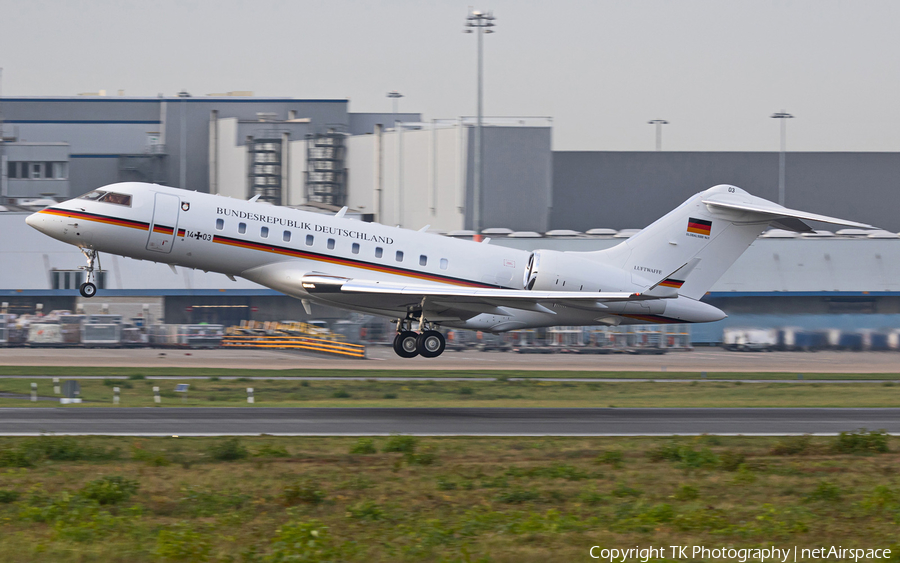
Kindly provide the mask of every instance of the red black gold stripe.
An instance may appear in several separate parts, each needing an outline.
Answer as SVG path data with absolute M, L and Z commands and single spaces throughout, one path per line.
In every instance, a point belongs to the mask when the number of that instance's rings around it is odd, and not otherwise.
M 687 229 L 687 232 L 709 236 L 711 232 L 711 221 L 703 220 L 701 219 L 689 218 Z
M 166 235 L 170 235 L 174 234 L 174 229 L 171 227 L 160 225 L 153 225 L 153 232 L 157 232 Z
M 185 229 L 178 229 L 177 236 L 180 237 L 184 237 L 185 235 Z
M 474 282 L 464 279 L 438 275 L 406 269 L 328 255 L 298 250 L 280 246 L 262 244 L 223 236 L 215 235 L 212 242 L 235 247 L 266 252 L 327 263 L 374 271 L 424 280 L 470 287 L 490 288 L 503 286 Z
M 659 283 L 660 286 L 675 288 L 681 288 L 684 283 L 684 280 L 677 280 L 672 278 L 668 278 Z
M 114 217 L 84 212 L 79 211 L 55 208 L 47 208 L 40 211 L 40 213 L 44 213 L 64 217 L 87 220 L 102 223 L 132 228 L 147 231 L 149 228 L 149 224 L 145 222 L 135 221 Z

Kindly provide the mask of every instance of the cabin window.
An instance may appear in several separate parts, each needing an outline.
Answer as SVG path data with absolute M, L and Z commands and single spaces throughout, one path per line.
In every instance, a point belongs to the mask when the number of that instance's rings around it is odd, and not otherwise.
M 445 258 L 441 258 L 440 261 L 440 269 L 443 270 L 447 270 L 449 265 L 449 261 Z
M 224 228 L 224 220 L 220 218 L 216 219 L 216 229 L 219 230 L 223 230 Z
M 419 260 L 419 265 L 422 266 L 426 266 L 427 264 L 427 256 L 425 255 L 420 255 Z
M 331 239 L 330 237 L 327 241 L 327 247 L 329 250 L 333 250 L 335 247 L 335 239 Z
M 283 241 L 286 242 L 290 242 L 291 240 L 291 232 L 287 230 L 286 229 L 283 233 Z
M 376 247 L 375 252 L 375 257 L 378 258 L 382 258 L 383 254 L 383 248 L 381 247 Z
M 308 246 L 312 246 L 314 243 L 314 236 L 310 234 L 309 233 L 306 237 L 306 245 Z
M 353 243 L 351 249 L 352 253 L 355 254 L 359 254 L 360 250 L 360 246 L 359 243 Z
M 241 234 L 245 234 L 246 232 L 246 223 L 239 223 L 238 226 L 238 233 Z
M 264 226 L 262 228 L 261 226 L 260 236 L 263 238 L 267 238 L 269 233 L 269 231 L 268 227 Z
M 401 262 L 403 261 L 404 255 L 403 251 L 397 251 L 395 256 L 396 260 L 396 261 Z

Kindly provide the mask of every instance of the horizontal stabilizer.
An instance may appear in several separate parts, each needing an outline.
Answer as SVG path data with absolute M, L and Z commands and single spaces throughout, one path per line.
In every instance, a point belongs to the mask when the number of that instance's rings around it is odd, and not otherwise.
M 816 221 L 867 229 L 873 228 L 871 225 L 797 210 L 789 209 L 775 203 L 745 193 L 725 193 L 720 192 L 708 194 L 701 202 L 711 207 L 754 213 L 768 216 L 775 220 L 785 218 L 791 220 L 803 220 Z M 796 222 L 789 221 L 781 223 L 793 230 L 801 225 L 806 226 L 800 221 Z

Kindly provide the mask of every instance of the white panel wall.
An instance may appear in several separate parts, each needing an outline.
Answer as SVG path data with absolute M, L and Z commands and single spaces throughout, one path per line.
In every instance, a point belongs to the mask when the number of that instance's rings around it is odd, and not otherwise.
M 241 199 L 247 199 L 247 152 L 246 147 L 237 145 L 237 132 L 238 120 L 233 118 L 227 118 L 218 120 L 219 131 L 217 152 L 218 156 L 218 191 L 220 195 Z
M 288 161 L 286 165 L 288 166 L 287 198 L 286 205 L 301 205 L 307 201 L 305 186 L 305 176 L 307 169 L 307 143 L 304 139 L 288 142 Z

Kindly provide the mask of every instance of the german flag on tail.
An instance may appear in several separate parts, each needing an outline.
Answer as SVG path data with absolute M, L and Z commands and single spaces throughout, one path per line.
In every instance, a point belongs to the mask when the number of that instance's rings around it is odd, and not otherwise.
M 668 278 L 659 283 L 660 286 L 674 288 L 679 289 L 685 282 L 682 280 L 677 280 L 673 278 Z
M 701 235 L 710 236 L 711 230 L 711 221 L 693 218 L 689 218 L 687 228 L 687 232 Z

